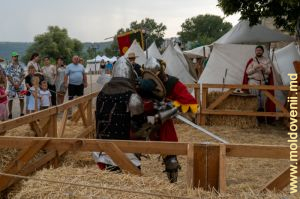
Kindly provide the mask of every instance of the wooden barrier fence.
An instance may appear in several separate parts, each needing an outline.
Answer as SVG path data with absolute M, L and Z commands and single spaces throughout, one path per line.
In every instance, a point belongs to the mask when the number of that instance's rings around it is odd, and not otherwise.
M 280 101 L 273 96 L 270 92 L 276 90 L 289 92 L 290 88 L 289 86 L 284 86 L 262 85 L 234 85 L 212 84 L 202 84 L 202 92 L 200 92 L 200 84 L 189 84 L 188 87 L 190 88 L 194 88 L 195 92 L 195 96 L 199 102 L 200 108 L 200 112 L 196 123 L 203 125 L 205 125 L 206 121 L 206 117 L 209 115 L 218 115 L 253 116 L 258 117 L 256 116 L 279 117 L 290 117 L 289 111 L 282 105 Z M 252 89 L 256 89 L 261 91 L 269 100 L 273 102 L 280 111 L 278 112 L 260 112 L 256 111 L 230 110 L 216 110 L 216 108 L 226 100 L 236 89 L 246 89 L 244 90 Z M 208 105 L 208 95 L 209 89 L 225 89 L 225 92 L 214 101 Z M 201 103 L 200 100 L 200 94 L 201 96 Z
M 38 137 L 0 137 L 0 148 L 12 148 L 21 150 L 15 159 L 8 164 L 2 171 L 4 173 L 14 174 L 26 176 L 45 166 L 51 164 L 58 167 L 59 157 L 69 151 L 103 151 L 110 155 L 115 162 L 125 171 L 138 175 L 142 175 L 140 171 L 128 160 L 124 153 L 164 154 L 165 155 L 183 155 L 187 156 L 187 185 L 191 187 L 200 187 L 209 190 L 213 188 L 223 193 L 226 189 L 226 157 L 266 158 L 281 159 L 289 159 L 290 151 L 289 147 L 285 146 L 242 145 L 227 144 L 191 143 L 156 142 L 148 141 L 126 141 L 106 140 L 82 139 L 82 137 L 93 137 L 95 127 L 92 112 L 92 99 L 97 96 L 97 93 L 93 93 L 86 96 L 81 97 L 61 105 L 38 112 L 27 115 L 23 117 L 7 121 L 0 124 L 0 133 L 25 124 L 30 124 Z M 81 118 L 85 127 L 84 131 L 75 138 L 63 138 L 67 117 L 68 109 L 78 105 L 78 109 L 73 115 L 72 119 L 75 123 Z M 262 190 L 271 189 L 281 190 L 288 185 L 289 174 L 287 175 L 288 168 L 287 168 L 262 188 Z M 18 181 L 20 179 L 6 176 L 0 176 L 0 191 L 3 191 Z M 63 114 L 60 127 L 57 124 L 57 116 L 61 111 Z M 260 87 L 260 89 L 271 90 L 270 86 Z M 204 88 L 213 87 L 215 85 L 209 85 Z M 38 158 L 34 155 L 39 154 Z

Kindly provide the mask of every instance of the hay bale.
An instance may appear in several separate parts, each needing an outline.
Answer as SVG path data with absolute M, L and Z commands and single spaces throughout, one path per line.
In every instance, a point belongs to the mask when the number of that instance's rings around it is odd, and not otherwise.
M 243 128 L 253 128 L 257 127 L 257 122 L 256 117 L 240 116 L 232 116 L 214 115 L 210 115 L 208 116 L 207 117 L 207 124 L 210 126 L 229 126 Z M 227 110 L 248 111 L 256 111 L 257 109 L 257 98 L 255 97 L 243 97 L 236 95 L 232 95 L 226 99 L 217 107 L 216 106 L 216 110 Z M 208 106 L 219 97 L 224 93 L 220 92 L 210 92 L 208 95 Z

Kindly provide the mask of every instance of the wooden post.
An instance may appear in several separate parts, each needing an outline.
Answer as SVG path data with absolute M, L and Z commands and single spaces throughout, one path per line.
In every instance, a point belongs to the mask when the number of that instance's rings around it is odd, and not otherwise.
M 63 113 L 63 115 L 61 123 L 58 134 L 58 137 L 63 137 L 64 133 L 67 120 L 68 114 L 68 110 L 65 110 Z
M 93 120 L 92 105 L 92 100 L 91 98 L 88 102 L 87 107 L 87 121 L 88 125 L 92 125 L 93 124 Z
M 187 146 L 187 161 L 186 176 L 187 184 L 189 188 L 193 188 L 194 184 L 194 163 L 195 165 L 194 160 L 194 145 L 193 143 L 189 143 Z
M 48 124 L 48 137 L 57 137 L 57 115 L 55 114 L 56 115 L 51 115 L 50 118 L 50 120 Z
M 195 97 L 198 105 L 200 106 L 198 107 L 201 107 L 200 102 L 201 102 L 200 97 L 200 88 L 197 83 L 196 86 L 194 88 Z M 200 113 L 196 113 L 195 120 L 196 124 L 199 125 L 200 123 Z
M 219 168 L 220 146 L 206 145 L 201 145 L 195 144 L 194 151 L 194 179 L 193 177 L 194 183 L 194 187 L 200 187 L 206 190 L 212 190 L 213 188 L 217 190 L 219 189 Z
M 206 121 L 206 117 L 204 113 L 203 115 L 203 111 L 205 111 L 207 107 L 207 100 L 208 92 L 208 88 L 203 85 L 202 90 L 202 105 L 200 109 L 200 125 L 205 125 Z
M 219 191 L 220 193 L 224 193 L 226 190 L 226 145 L 222 144 L 220 144 L 219 167 Z

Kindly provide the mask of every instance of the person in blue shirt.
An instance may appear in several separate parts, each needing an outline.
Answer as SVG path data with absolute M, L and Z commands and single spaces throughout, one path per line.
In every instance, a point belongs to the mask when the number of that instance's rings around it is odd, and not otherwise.
M 72 63 L 67 66 L 66 69 L 65 73 L 64 82 L 65 88 L 68 88 L 68 95 L 69 100 L 71 100 L 76 96 L 83 96 L 84 90 L 87 86 L 87 75 L 86 77 L 84 66 L 79 63 L 80 59 L 79 56 L 75 55 L 72 59 Z

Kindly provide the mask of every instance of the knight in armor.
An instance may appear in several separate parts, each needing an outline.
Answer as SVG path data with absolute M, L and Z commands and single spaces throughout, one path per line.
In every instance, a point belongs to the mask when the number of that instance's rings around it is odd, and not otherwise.
M 158 60 L 150 56 L 143 68 L 144 72 L 142 81 L 140 83 L 140 91 L 144 97 L 145 92 L 148 98 L 151 92 L 152 98 L 168 100 L 172 102 L 173 105 L 179 109 L 184 113 L 190 110 L 191 112 L 196 113 L 198 108 L 198 105 L 196 100 L 189 92 L 186 86 L 175 77 L 172 76 L 165 73 L 166 64 L 162 60 Z M 176 132 L 172 119 L 168 119 L 163 121 L 158 131 L 150 134 L 150 140 L 163 141 L 174 142 L 178 142 L 178 138 Z M 175 182 L 177 181 L 178 171 L 180 167 L 176 155 L 168 155 L 164 157 L 165 170 L 171 183 Z M 151 74 L 155 76 L 159 78 L 151 78 Z M 145 104 L 145 112 L 147 112 L 146 108 L 147 106 Z M 165 92 L 165 96 L 161 93 Z
M 136 75 L 130 62 L 122 56 L 116 63 L 113 68 L 112 75 L 112 79 L 106 83 L 98 95 L 96 105 L 96 110 L 95 114 L 96 118 L 96 135 L 97 139 L 106 139 L 129 140 L 131 130 L 134 131 L 142 126 L 145 121 L 143 102 L 141 97 L 137 94 L 135 85 Z M 93 156 L 97 163 L 100 169 L 119 170 L 118 166 L 113 161 L 109 156 L 104 153 L 94 152 Z M 139 168 L 141 164 L 139 158 L 137 158 L 135 154 L 127 153 L 127 157 L 131 160 L 133 164 Z

